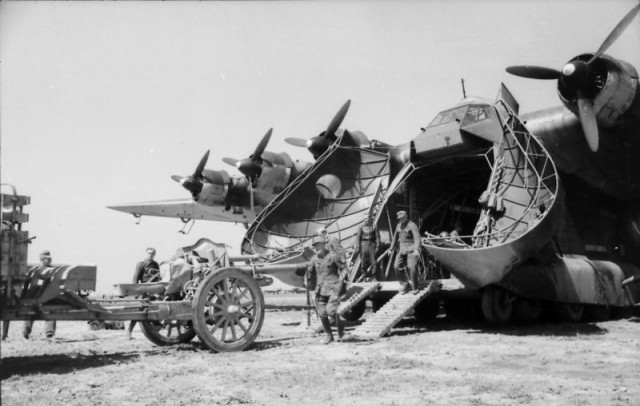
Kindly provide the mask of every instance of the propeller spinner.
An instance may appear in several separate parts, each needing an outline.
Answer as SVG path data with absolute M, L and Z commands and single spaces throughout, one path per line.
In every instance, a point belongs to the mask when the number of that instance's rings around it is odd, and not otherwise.
M 208 149 L 201 159 L 192 175 L 184 177 L 177 175 L 170 176 L 173 180 L 179 183 L 187 190 L 191 193 L 194 198 L 202 191 L 203 187 L 203 171 L 208 159 L 210 151 Z
M 345 103 L 336 114 L 324 132 L 319 135 L 309 139 L 293 138 L 286 138 L 285 140 L 288 144 L 299 147 L 305 147 L 311 152 L 315 159 L 322 155 L 337 138 L 335 134 L 345 117 L 350 106 L 351 100 L 347 100 Z
M 630 10 L 614 28 L 593 55 L 585 61 L 581 58 L 576 58 L 568 63 L 559 71 L 554 69 L 536 66 L 512 66 L 505 69 L 508 73 L 525 78 L 546 80 L 558 79 L 559 85 L 565 88 L 575 96 L 578 106 L 578 113 L 587 143 L 592 151 L 597 151 L 599 143 L 598 127 L 592 99 L 598 93 L 597 82 L 602 75 L 599 75 L 594 63 L 621 35 L 640 11 L 640 3 Z
M 253 182 L 261 175 L 264 162 L 262 156 L 270 139 L 273 130 L 271 127 L 263 137 L 253 153 L 247 158 L 242 159 L 228 158 L 227 157 L 223 158 L 223 162 L 235 167 L 243 174 Z

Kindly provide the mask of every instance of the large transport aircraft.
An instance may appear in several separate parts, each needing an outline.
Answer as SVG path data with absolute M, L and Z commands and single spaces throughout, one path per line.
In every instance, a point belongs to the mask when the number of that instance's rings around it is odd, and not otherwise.
M 395 147 L 368 138 L 361 132 L 338 129 L 350 105 L 347 101 L 324 133 L 309 140 L 287 139 L 290 144 L 307 147 L 317 161 L 303 168 L 285 165 L 296 176 L 289 176 L 284 188 L 261 201 L 255 217 L 240 221 L 250 223 L 242 245 L 243 254 L 266 254 L 306 248 L 317 228 L 323 226 L 346 246 L 354 246 L 357 227 L 365 214 L 373 215 L 381 235 L 378 281 L 393 280 L 392 264 L 393 254 L 388 248 L 396 226 L 395 211 L 406 210 L 424 235 L 420 277 L 424 281 L 455 276 L 488 321 L 501 323 L 515 316 L 524 321 L 536 320 L 545 306 L 553 309 L 559 318 L 575 322 L 584 316 L 602 320 L 627 310 L 633 297 L 640 297 L 639 286 L 632 289 L 631 298 L 623 293 L 622 280 L 640 274 L 640 159 L 640 93 L 636 68 L 626 62 L 604 54 L 640 12 L 638 4 L 618 24 L 595 53 L 578 54 L 558 70 L 532 66 L 508 67 L 508 73 L 532 79 L 557 80 L 562 106 L 521 114 L 515 97 L 502 84 L 495 102 L 470 97 L 439 113 L 413 140 Z M 192 177 L 176 179 L 192 192 L 191 179 L 216 184 L 203 171 L 205 158 Z M 464 316 L 475 307 L 455 300 L 444 305 L 450 315 Z M 262 174 L 246 174 L 246 191 L 257 189 L 268 171 L 263 165 Z M 144 205 L 113 207 L 137 215 L 158 215 L 144 210 Z M 359 258 L 355 258 L 350 278 L 355 282 L 360 279 Z M 291 274 L 287 282 L 300 286 L 302 277 Z M 229 206 L 227 198 L 215 201 L 223 210 Z M 178 216 L 218 220 L 216 216 Z M 435 313 L 422 306 L 424 313 Z

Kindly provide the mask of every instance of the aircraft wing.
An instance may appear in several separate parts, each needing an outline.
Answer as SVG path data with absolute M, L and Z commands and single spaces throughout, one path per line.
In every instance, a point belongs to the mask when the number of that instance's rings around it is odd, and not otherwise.
M 248 210 L 225 210 L 223 206 L 213 206 L 203 205 L 195 202 L 191 199 L 177 199 L 171 200 L 146 202 L 126 204 L 114 206 L 108 206 L 110 209 L 132 214 L 137 217 L 144 216 L 167 217 L 185 219 L 203 220 L 238 223 L 251 223 L 255 218 L 255 214 Z

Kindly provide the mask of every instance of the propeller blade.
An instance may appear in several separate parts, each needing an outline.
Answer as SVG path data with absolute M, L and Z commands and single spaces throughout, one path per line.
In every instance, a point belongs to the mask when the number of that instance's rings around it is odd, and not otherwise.
M 238 159 L 225 157 L 221 160 L 227 164 L 232 166 L 237 167 L 237 163 L 240 161 Z
M 298 147 L 307 147 L 306 142 L 307 144 L 307 140 L 306 139 L 296 138 L 285 138 L 285 140 L 284 141 L 290 145 Z
M 561 72 L 554 69 L 550 68 L 535 66 L 524 65 L 522 66 L 511 66 L 505 69 L 507 72 L 516 76 L 533 79 L 547 80 L 556 79 L 560 78 Z
M 349 108 L 351 100 L 347 100 L 347 101 L 341 108 L 330 123 L 325 133 L 325 137 L 334 137 L 335 133 L 338 129 L 344 118 Z
M 173 180 L 176 182 L 181 183 L 181 182 L 183 178 L 182 176 L 176 175 L 172 175 L 171 178 Z
M 620 36 L 626 29 L 632 21 L 636 16 L 640 10 L 640 3 L 630 10 L 616 26 L 604 41 L 598 50 L 587 63 L 589 64 L 602 55 Z
M 594 152 L 598 151 L 599 138 L 597 122 L 591 99 L 583 97 L 580 95 L 578 99 L 579 115 L 580 120 L 585 136 L 587 142 L 591 150 Z
M 260 160 L 263 153 L 264 152 L 269 141 L 272 133 L 273 128 L 270 128 L 259 143 L 251 157 L 255 160 Z
M 209 155 L 210 151 L 208 149 L 200 161 L 196 169 L 193 174 L 194 178 L 203 178 L 202 173 L 207 162 Z

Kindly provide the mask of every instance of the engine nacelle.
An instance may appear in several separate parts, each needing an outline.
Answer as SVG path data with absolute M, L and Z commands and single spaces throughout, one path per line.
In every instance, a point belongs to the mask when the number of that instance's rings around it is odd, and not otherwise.
M 602 56 L 590 64 L 592 71 L 589 78 L 589 85 L 586 92 L 588 97 L 592 97 L 594 109 L 598 125 L 604 127 L 610 127 L 620 124 L 621 118 L 632 106 L 638 90 L 638 74 L 635 68 L 630 64 L 603 54 Z M 576 90 L 561 80 L 557 83 L 559 96 L 564 105 L 575 114 L 578 115 L 577 97 Z M 588 61 L 593 54 L 582 54 L 571 60 Z
M 203 170 L 203 175 L 204 179 L 202 183 L 202 190 L 194 198 L 195 201 L 201 204 L 212 206 L 219 205 L 224 203 L 231 184 L 230 178 L 226 171 Z
M 317 191 L 321 194 L 324 199 L 331 200 L 336 200 L 341 193 L 342 189 L 342 184 L 340 179 L 336 175 L 332 174 L 325 174 L 319 178 L 316 182 L 315 186 Z

